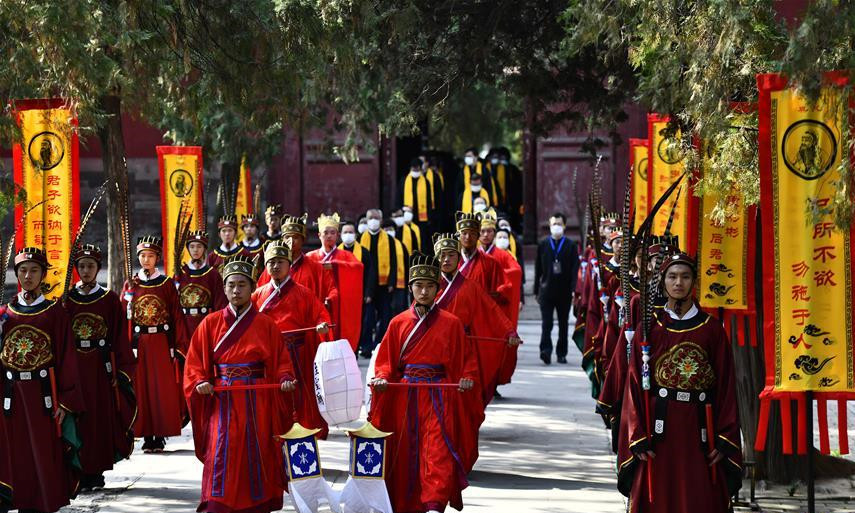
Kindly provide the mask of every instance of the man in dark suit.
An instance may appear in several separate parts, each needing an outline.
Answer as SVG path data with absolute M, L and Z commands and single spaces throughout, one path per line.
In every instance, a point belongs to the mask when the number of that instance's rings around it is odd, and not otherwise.
M 553 314 L 557 311 L 559 336 L 555 350 L 558 363 L 567 364 L 569 317 L 573 293 L 575 289 L 579 262 L 576 244 L 564 235 L 566 220 L 565 215 L 559 212 L 549 218 L 550 236 L 539 242 L 535 269 L 534 292 L 540 306 L 542 321 L 542 329 L 540 345 L 540 357 L 546 365 L 550 364 L 553 347 L 551 336 L 553 325 Z

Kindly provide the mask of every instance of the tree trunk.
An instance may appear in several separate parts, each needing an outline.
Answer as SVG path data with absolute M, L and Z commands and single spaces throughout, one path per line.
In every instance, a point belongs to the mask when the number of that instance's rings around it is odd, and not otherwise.
M 125 240 L 131 233 L 124 234 L 122 229 L 123 203 L 128 198 L 119 198 L 123 194 L 128 194 L 128 177 L 121 119 L 121 98 L 115 95 L 103 95 L 100 100 L 100 105 L 107 116 L 105 123 L 97 129 L 102 149 L 102 158 L 105 175 L 109 182 L 106 196 L 108 216 L 107 229 L 108 280 L 107 288 L 119 293 L 125 280 L 125 259 L 131 257 L 128 250 L 131 240 Z

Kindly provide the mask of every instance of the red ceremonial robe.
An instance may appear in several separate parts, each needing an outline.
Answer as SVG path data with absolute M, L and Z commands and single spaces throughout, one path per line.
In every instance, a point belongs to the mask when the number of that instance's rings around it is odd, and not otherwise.
M 322 248 L 311 252 L 306 255 L 306 259 L 315 261 L 321 264 L 326 281 L 328 279 L 337 293 L 330 297 L 330 309 L 332 322 L 337 325 L 333 329 L 333 335 L 335 339 L 347 339 L 355 352 L 360 339 L 363 297 L 363 286 L 364 266 L 360 260 L 350 252 L 334 247 L 330 253 L 326 253 Z
M 127 320 L 118 295 L 99 286 L 86 295 L 76 286 L 70 291 L 66 305 L 74 337 L 71 342 L 76 347 L 81 392 L 86 412 L 79 417 L 78 425 L 82 446 L 80 457 L 83 473 L 90 475 L 100 474 L 113 468 L 113 463 L 129 456 L 133 450 L 133 422 L 137 414 L 136 400 L 132 387 L 132 377 L 135 373 L 136 361 L 130 346 L 126 324 Z
M 657 311 L 648 339 L 651 345 L 650 364 L 650 391 L 642 390 L 640 331 L 635 337 L 622 411 L 623 420 L 627 425 L 627 436 L 620 440 L 619 453 L 618 485 L 621 492 L 630 498 L 630 512 L 677 513 L 718 513 L 729 511 L 729 499 L 741 486 L 741 445 L 733 359 L 729 341 L 720 321 L 701 311 L 680 320 L 673 319 L 664 309 Z M 713 469 L 708 465 L 704 405 L 712 403 L 715 447 L 725 456 Z M 647 464 L 639 460 L 635 453 L 653 449 L 653 504 L 648 503 L 648 477 Z M 712 484 L 711 471 L 717 472 L 716 484 Z M 655 426 L 652 440 L 649 426 Z M 650 406 L 648 425 L 646 406 Z
M 500 264 L 505 274 L 506 281 L 510 284 L 508 303 L 502 306 L 502 310 L 510 321 L 513 328 L 517 329 L 520 310 L 520 302 L 522 279 L 522 269 L 516 259 L 507 251 L 493 245 L 484 251 L 488 255 L 493 256 Z M 498 377 L 498 385 L 510 384 L 517 362 L 518 346 L 506 348 L 506 353 L 503 359 L 503 364 Z
M 264 513 L 282 509 L 285 480 L 281 450 L 274 437 L 287 431 L 281 415 L 273 413 L 282 410 L 285 394 L 277 390 L 221 392 L 205 396 L 198 394 L 195 389 L 200 383 L 208 382 L 216 386 L 280 383 L 294 379 L 290 360 L 280 341 L 279 329 L 271 318 L 258 312 L 254 305 L 250 305 L 238 318 L 231 306 L 207 316 L 192 337 L 185 367 L 184 394 L 190 407 L 196 455 L 204 463 L 201 497 L 197 511 L 220 513 Z
M 592 340 L 594 358 L 597 363 L 600 374 L 604 379 L 610 355 L 609 349 L 613 349 L 616 342 L 619 317 L 618 307 L 615 300 L 617 293 L 620 289 L 620 266 L 614 266 L 610 261 L 606 266 L 608 281 L 604 283 L 603 292 L 607 299 L 606 306 L 603 311 L 603 315 L 598 329 Z M 608 347 L 609 343 L 612 347 Z
M 302 253 L 291 263 L 290 272 L 290 276 L 292 280 L 312 291 L 325 307 L 335 300 L 338 292 L 333 283 L 333 279 L 329 274 L 325 273 L 322 265 L 315 259 L 307 259 Z M 258 282 L 258 288 L 270 282 L 270 277 L 265 268 L 259 277 Z
M 461 491 L 468 485 L 463 467 L 456 435 L 461 431 L 460 424 L 469 412 L 464 412 L 461 393 L 455 389 L 390 387 L 386 391 L 373 394 L 370 418 L 380 430 L 393 433 L 387 440 L 387 454 L 398 455 L 387 459 L 386 482 L 393 508 L 397 513 L 422 512 L 434 509 L 442 512 L 449 501 L 455 509 L 462 509 Z M 421 319 L 412 307 L 393 318 L 385 335 L 377 350 L 375 377 L 385 379 L 389 382 L 434 383 L 458 383 L 462 377 L 477 380 L 477 375 L 466 367 L 466 345 L 463 325 L 457 317 L 435 306 Z
M 582 364 L 592 382 L 592 390 L 594 398 L 598 397 L 603 378 L 601 363 L 598 359 L 599 353 L 596 343 L 596 337 L 604 318 L 604 307 L 601 298 L 605 291 L 605 287 L 611 276 L 611 272 L 608 266 L 603 264 L 601 274 L 594 258 L 591 265 L 593 269 L 587 292 L 585 344 L 583 350 Z
M 488 300 L 486 292 L 478 283 L 457 272 L 450 282 L 443 274 L 440 283 L 440 289 L 436 301 L 437 305 L 461 319 L 466 333 L 471 339 L 478 362 L 482 400 L 485 406 L 493 399 L 499 380 L 499 374 L 511 349 L 506 342 L 509 337 L 517 336 L 516 330 L 498 305 Z M 480 339 L 476 337 L 502 338 L 503 342 Z
M 285 399 L 287 409 L 283 412 L 288 422 L 295 420 L 308 429 L 321 429 L 317 436 L 325 440 L 328 433 L 328 426 L 320 414 L 315 396 L 314 381 L 314 361 L 320 341 L 319 336 L 314 330 L 297 334 L 280 336 L 281 340 L 290 357 L 297 383 L 295 392 Z M 289 277 L 278 291 L 271 282 L 255 290 L 251 299 L 259 311 L 271 317 L 275 322 L 280 332 L 297 329 L 312 328 L 323 322 L 330 322 L 329 313 L 312 292 Z
M 11 450 L 9 444 L 4 423 L 0 422 L 0 455 L 5 455 L 0 457 L 0 511 L 11 509 L 12 505 L 12 490 L 11 486 L 12 478 L 12 473 L 9 459 L 6 455 L 10 454 Z
M 467 278 L 480 284 L 495 302 L 502 308 L 507 304 L 513 292 L 511 284 L 506 279 L 501 264 L 492 257 L 476 249 L 472 257 L 467 260 L 462 252 L 459 265 L 459 271 Z
M 574 343 L 580 352 L 584 352 L 587 317 L 587 296 L 590 284 L 591 276 L 591 268 L 592 250 L 589 245 L 586 249 L 584 256 L 580 256 L 580 263 L 573 303 L 573 312 L 576 319 L 572 336 Z
M 4 410 L 0 417 L 0 432 L 5 432 L 8 439 L 8 450 L 0 454 L 0 458 L 7 460 L 0 467 L 7 464 L 14 469 L 7 482 L 13 490 L 12 508 L 45 511 L 55 511 L 68 504 L 77 487 L 77 473 L 79 466 L 77 450 L 80 446 L 73 413 L 82 412 L 84 405 L 79 386 L 80 381 L 72 335 L 68 315 L 55 301 L 42 298 L 40 303 L 28 307 L 17 297 L 4 307 L 0 317 L 5 319 L 0 355 L 0 380 Z M 58 437 L 56 424 L 51 409 L 55 399 L 67 413 L 63 428 L 63 438 Z M 58 398 L 51 398 L 50 368 L 54 370 Z
M 179 302 L 185 315 L 188 337 L 192 335 L 205 316 L 226 307 L 228 302 L 224 292 L 223 281 L 217 269 L 206 264 L 198 269 L 191 269 L 188 264 L 183 264 L 181 276 L 174 278 L 178 285 Z
M 129 327 L 131 340 L 138 353 L 135 386 L 138 408 L 138 415 L 134 427 L 136 437 L 162 437 L 175 436 L 181 433 L 183 400 L 180 388 L 181 375 L 172 351 L 185 355 L 188 342 L 185 321 L 174 282 L 171 278 L 161 275 L 149 280 L 140 280 L 136 276 L 129 285 L 126 281 L 122 297 L 124 306 L 130 317 Z
M 216 248 L 207 255 L 206 261 L 207 265 L 217 270 L 221 275 L 223 266 L 227 260 L 239 254 L 249 257 L 251 257 L 250 253 L 244 249 L 243 244 L 237 244 L 229 250 L 225 250 L 220 246 Z

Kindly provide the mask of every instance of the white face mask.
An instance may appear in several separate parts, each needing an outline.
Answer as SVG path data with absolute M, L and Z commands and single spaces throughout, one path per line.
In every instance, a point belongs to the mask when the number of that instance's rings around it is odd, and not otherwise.
M 392 219 L 395 225 L 399 227 L 402 227 L 404 224 L 404 218 L 402 217 L 393 217 Z
M 367 229 L 368 228 L 366 223 L 360 223 L 357 228 L 358 233 L 363 234 Z
M 510 245 L 510 242 L 508 238 L 503 238 L 505 237 L 500 238 L 498 236 L 495 240 L 495 245 L 501 249 L 508 249 Z
M 465 156 L 464 159 L 464 161 L 467 166 L 471 166 L 475 164 L 476 160 L 474 156 Z
M 499 164 L 506 165 L 508 164 L 508 160 L 503 158 L 502 158 L 500 159 L 499 160 Z
M 352 245 L 355 241 L 355 234 L 353 233 L 343 233 L 341 236 L 342 242 L 347 245 Z
M 497 165 L 499 163 L 499 159 L 497 158 L 492 158 L 490 161 L 492 165 Z
M 396 233 L 395 230 L 388 229 L 390 230 L 386 230 L 386 233 L 391 236 L 394 237 L 395 237 Z
M 557 238 L 563 236 L 565 230 L 563 226 L 556 224 L 554 224 L 550 226 L 550 231 L 552 235 L 552 236 Z
M 421 170 L 412 170 L 411 169 L 410 174 L 413 178 L 417 178 L 421 176 Z
M 380 220 L 376 219 L 369 219 L 367 222 L 367 226 L 370 231 L 375 232 L 380 228 Z
M 403 214 L 403 217 L 404 221 L 408 223 L 412 221 L 413 219 L 413 212 L 409 211 L 405 211 Z
M 482 185 L 478 184 L 480 185 L 470 185 L 470 188 L 473 193 L 478 193 L 481 191 L 482 187 Z
M 485 203 L 478 202 L 480 203 L 474 203 L 473 207 L 475 211 L 480 212 L 486 211 L 487 207 Z

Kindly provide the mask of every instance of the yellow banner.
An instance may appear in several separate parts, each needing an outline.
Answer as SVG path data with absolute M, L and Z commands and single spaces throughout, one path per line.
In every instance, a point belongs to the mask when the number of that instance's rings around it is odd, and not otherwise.
M 186 215 L 192 215 L 190 230 L 203 229 L 205 224 L 205 214 L 203 200 L 203 185 L 202 147 L 197 146 L 157 146 L 160 174 L 162 218 L 163 252 L 164 270 L 167 275 L 172 275 L 175 271 L 175 241 L 179 213 L 183 207 L 186 222 Z M 182 264 L 189 260 L 189 255 L 185 248 L 181 248 Z
M 775 323 L 777 372 L 775 377 L 777 389 L 786 391 L 809 390 L 832 392 L 853 389 L 852 298 L 850 232 L 835 229 L 832 215 L 823 212 L 837 192 L 841 178 L 838 166 L 845 148 L 841 131 L 847 110 L 844 96 L 836 89 L 825 87 L 817 104 L 813 105 L 792 89 L 768 91 L 770 98 L 769 124 L 771 148 L 771 197 L 762 197 L 774 215 L 774 279 Z M 807 211 L 808 205 L 814 205 L 818 218 L 811 218 Z
M 246 161 L 243 157 L 241 165 L 240 172 L 237 195 L 235 206 L 235 215 L 240 226 L 242 216 L 247 214 L 253 211 L 251 183 L 251 171 Z M 244 235 L 242 228 L 238 229 L 238 238 L 242 239 Z
M 77 121 L 73 112 L 66 106 L 64 100 L 51 99 L 47 100 L 25 100 L 14 103 L 13 107 L 22 135 L 22 143 L 14 146 L 13 155 L 16 184 L 26 190 L 27 205 L 43 204 L 28 212 L 16 240 L 16 248 L 37 247 L 45 250 L 50 267 L 45 278 L 46 298 L 56 298 L 63 293 L 68 263 L 71 255 L 71 246 L 79 224 L 79 170 L 78 139 L 76 131 Z M 25 211 L 22 205 L 16 209 L 16 224 L 20 221 Z
M 646 218 L 650 207 L 648 196 L 648 147 L 645 140 L 634 140 L 630 140 L 631 154 L 631 164 L 633 172 L 632 177 L 632 205 L 635 211 L 635 224 L 636 230 L 641 226 Z
M 700 305 L 705 308 L 719 308 L 739 310 L 747 310 L 754 307 L 749 301 L 749 288 L 748 279 L 755 279 L 750 271 L 753 266 L 749 258 L 749 220 L 742 196 L 735 193 L 727 197 L 724 219 L 714 215 L 713 209 L 718 202 L 719 196 L 711 191 L 698 199 L 698 224 L 697 253 L 700 281 Z M 705 153 L 705 170 L 707 158 Z
M 648 138 L 650 146 L 649 151 L 648 176 L 650 195 L 650 204 L 654 203 L 661 197 L 671 184 L 681 176 L 685 169 L 684 162 L 685 157 L 681 151 L 678 143 L 680 136 L 679 132 L 672 138 L 666 138 L 660 132 L 668 126 L 668 119 L 651 113 L 649 117 L 649 131 Z M 687 180 L 684 180 L 679 191 L 679 201 L 674 212 L 671 234 L 678 236 L 681 246 L 685 247 L 688 233 L 688 204 L 690 193 Z M 663 235 L 678 192 L 675 192 L 657 213 L 653 225 L 653 233 L 657 235 Z

